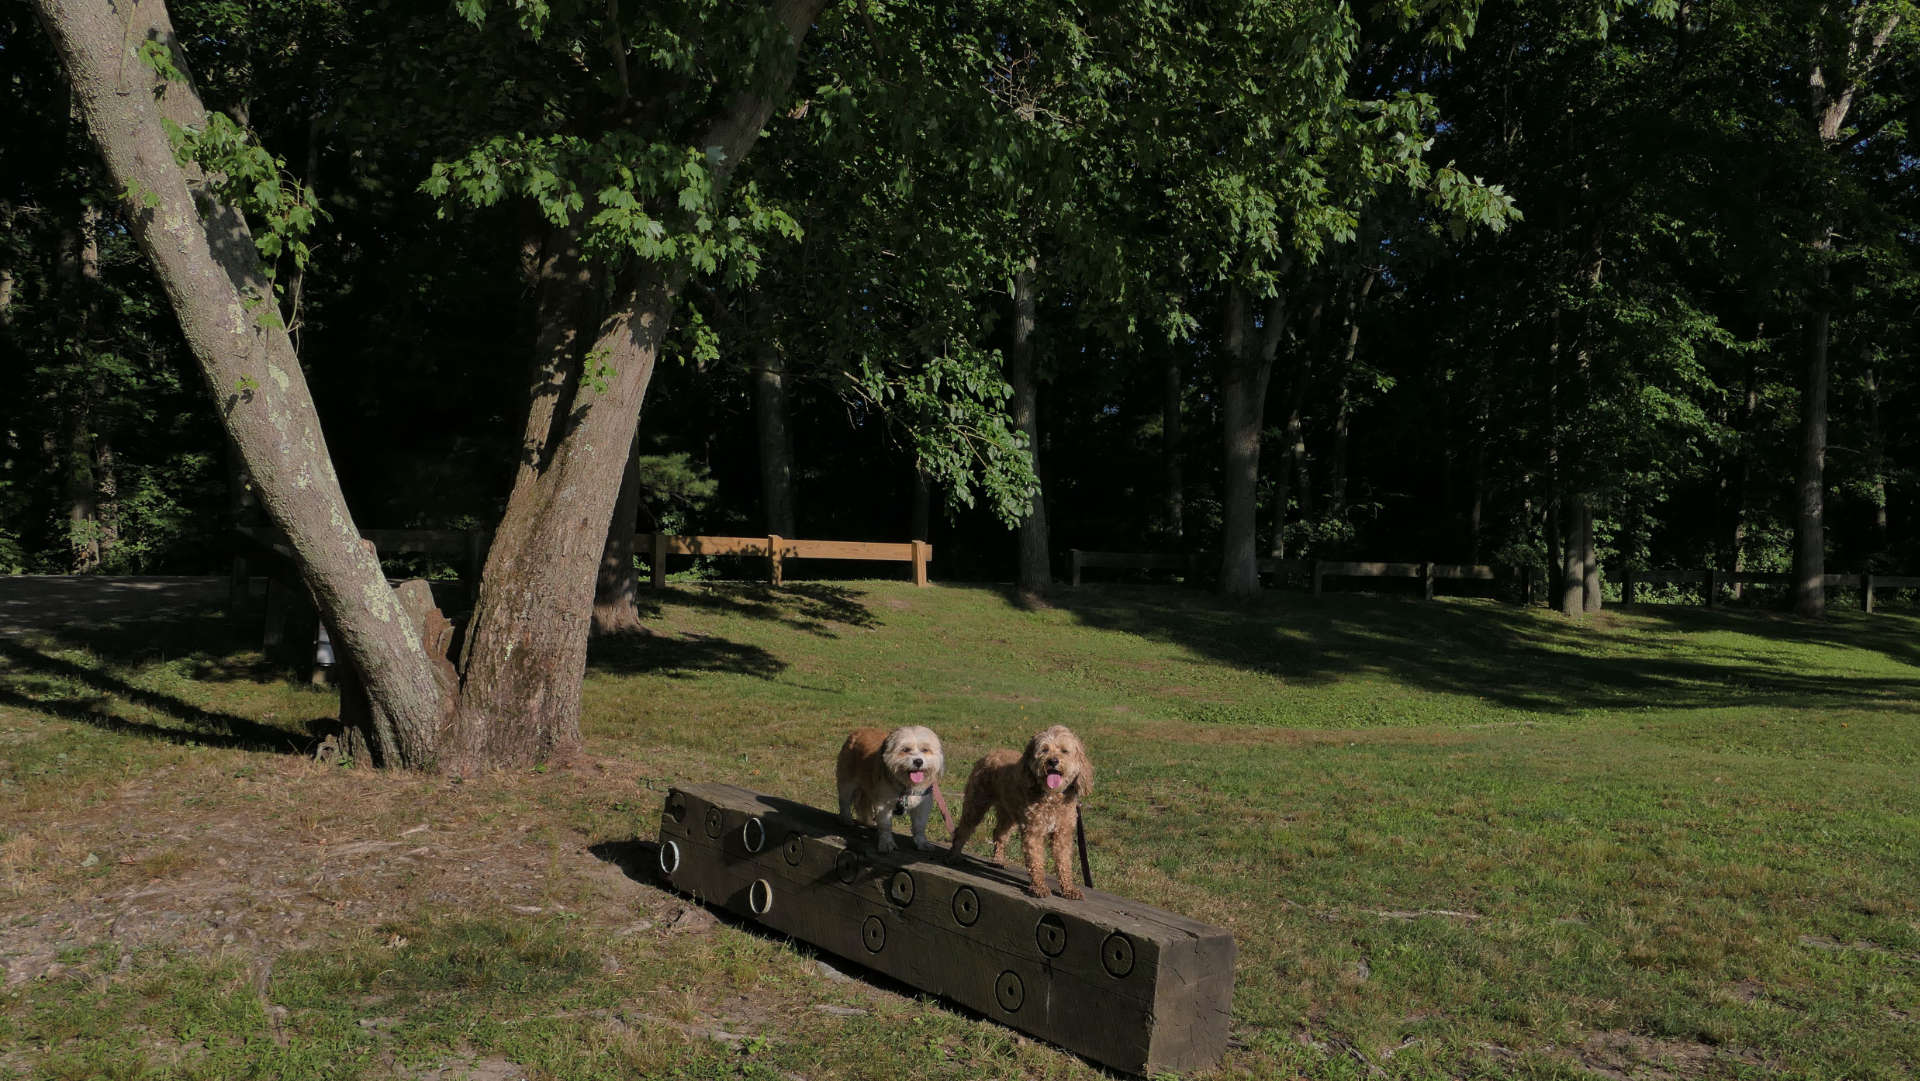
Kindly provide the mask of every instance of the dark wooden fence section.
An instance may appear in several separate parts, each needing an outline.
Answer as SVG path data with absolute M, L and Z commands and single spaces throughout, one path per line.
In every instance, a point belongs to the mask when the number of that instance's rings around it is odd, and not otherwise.
M 1626 570 L 1621 576 L 1623 603 L 1635 604 L 1640 587 L 1655 585 L 1682 585 L 1699 587 L 1705 607 L 1715 607 L 1723 591 L 1747 585 L 1791 586 L 1794 580 L 1791 574 L 1784 572 L 1725 572 L 1713 568 L 1687 569 Z M 1828 574 L 1823 576 L 1824 588 L 1857 588 L 1861 591 L 1863 610 L 1870 614 L 1875 610 L 1875 589 L 1903 589 L 1920 588 L 1920 576 L 1861 574 Z
M 1522 605 L 1534 602 L 1542 575 L 1538 568 L 1416 562 L 1288 560 L 1265 558 L 1257 560 L 1261 573 L 1310 574 L 1312 595 L 1322 595 L 1327 579 L 1340 578 L 1419 580 L 1424 598 L 1434 599 L 1438 581 L 1511 582 Z M 1724 591 L 1746 585 L 1788 586 L 1793 576 L 1780 572 L 1729 572 L 1707 569 L 1624 570 L 1619 576 L 1624 604 L 1635 604 L 1642 586 L 1678 585 L 1699 587 L 1706 606 L 1714 606 Z M 1196 579 L 1216 556 L 1210 554 L 1130 553 L 1073 549 L 1069 551 L 1071 586 L 1081 585 L 1083 569 L 1171 570 Z M 1920 576 L 1865 574 L 1825 574 L 1826 588 L 1859 588 L 1866 613 L 1875 611 L 1875 589 L 1920 589 Z
M 788 559 L 829 559 L 904 562 L 912 564 L 912 581 L 918 586 L 928 586 L 928 565 L 932 559 L 932 545 L 918 540 L 903 543 L 799 540 L 772 535 L 761 537 L 683 536 L 654 533 L 636 535 L 635 549 L 649 551 L 652 571 L 651 585 L 656 589 L 665 588 L 666 558 L 671 555 L 748 556 L 768 559 L 770 584 L 777 587 L 783 583 L 783 562 Z

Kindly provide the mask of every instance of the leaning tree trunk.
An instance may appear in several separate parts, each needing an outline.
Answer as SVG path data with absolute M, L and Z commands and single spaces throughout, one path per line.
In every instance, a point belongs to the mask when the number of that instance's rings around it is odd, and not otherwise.
M 207 196 L 205 178 L 196 165 L 177 163 L 162 120 L 184 127 L 204 126 L 206 113 L 190 81 L 160 80 L 138 51 L 151 41 L 173 50 L 172 65 L 186 72 L 186 58 L 179 53 L 163 0 L 124 5 L 36 0 L 38 12 L 60 54 L 83 113 L 116 188 L 130 195 L 126 210 L 131 230 L 152 262 L 222 417 L 274 524 L 286 534 L 317 607 L 369 693 L 368 724 L 376 754 L 388 764 L 426 764 L 433 759 L 436 733 L 450 710 L 452 689 L 407 622 L 374 554 L 363 545 L 341 493 L 302 369 L 275 311 L 272 291 L 242 215 Z
M 1283 297 L 1273 297 L 1258 334 L 1252 323 L 1249 297 L 1243 287 L 1230 286 L 1225 306 L 1224 360 L 1221 378 L 1225 463 L 1222 556 L 1219 591 L 1228 596 L 1251 597 L 1260 590 L 1256 535 L 1257 488 L 1264 404 L 1286 314 Z
M 494 539 L 461 655 L 462 691 L 446 754 L 455 767 L 520 763 L 568 754 L 579 745 L 580 690 L 585 668 L 588 622 L 597 571 L 627 455 L 602 449 L 631 447 L 639 414 L 688 266 L 645 262 L 630 272 L 588 352 L 612 373 L 603 390 L 585 386 L 583 365 L 575 363 L 556 373 L 558 392 L 548 401 L 536 396 L 526 430 L 529 451 Z M 789 33 L 789 45 L 775 60 L 773 76 L 736 95 L 697 144 L 709 148 L 714 190 L 722 192 L 772 114 L 776 97 L 791 83 L 799 47 L 825 0 L 778 0 L 775 13 Z
M 1008 358 L 1008 381 L 1012 389 L 1012 417 L 1015 428 L 1025 436 L 1037 479 L 1040 474 L 1040 446 L 1032 336 L 1036 325 L 1037 298 L 1033 280 L 1035 261 L 1030 257 L 1024 267 L 1016 273 L 1013 284 L 1014 320 Z M 1052 585 L 1044 483 L 1034 491 L 1031 513 L 1021 522 L 1018 533 L 1019 554 L 1018 587 L 1023 594 L 1044 594 Z

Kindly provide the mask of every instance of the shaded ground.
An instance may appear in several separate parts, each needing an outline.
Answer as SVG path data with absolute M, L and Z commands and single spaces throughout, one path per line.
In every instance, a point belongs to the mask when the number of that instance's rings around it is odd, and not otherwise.
M 223 577 L 128 577 L 16 575 L 0 577 L 0 638 L 35 632 L 56 632 L 79 627 L 108 627 L 125 620 L 179 617 L 201 613 L 225 605 L 230 580 Z

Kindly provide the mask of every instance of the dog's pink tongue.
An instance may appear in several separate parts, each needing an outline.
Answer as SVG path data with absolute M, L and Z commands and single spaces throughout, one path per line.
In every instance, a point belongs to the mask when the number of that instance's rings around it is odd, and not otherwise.
M 1064 783 L 1064 779 L 1062 775 L 1058 773 L 1048 773 L 1046 782 L 1049 789 L 1059 789 Z
M 909 774 L 911 782 L 917 784 L 924 783 L 926 776 L 925 771 L 914 771 Z

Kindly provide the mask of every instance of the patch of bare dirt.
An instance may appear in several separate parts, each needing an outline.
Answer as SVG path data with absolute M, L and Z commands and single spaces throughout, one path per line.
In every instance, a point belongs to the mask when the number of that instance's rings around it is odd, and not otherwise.
M 7 986 L 62 973 L 59 952 L 111 941 L 125 955 L 151 946 L 202 954 L 240 950 L 260 972 L 282 951 L 309 946 L 347 927 L 369 927 L 421 910 L 445 909 L 515 918 L 564 911 L 615 930 L 663 923 L 689 907 L 662 891 L 646 887 L 588 851 L 588 837 L 540 804 L 556 799 L 636 803 L 635 834 L 651 834 L 651 823 L 623 772 L 593 763 L 547 775 L 497 775 L 457 784 L 438 778 L 381 775 L 286 758 L 249 757 L 247 777 L 234 777 L 228 755 L 130 779 L 84 808 L 63 809 L 58 821 L 0 819 L 8 843 L 0 874 L 0 982 Z M 681 920 L 712 925 L 712 916 L 699 909 Z
M 1755 1066 L 1761 1059 L 1738 1050 L 1690 1040 L 1656 1039 L 1632 1033 L 1611 1031 L 1592 1034 L 1572 1049 L 1577 1060 L 1587 1072 L 1616 1081 L 1668 1081 L 1699 1076 L 1714 1062 L 1735 1062 Z

